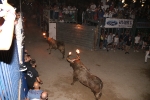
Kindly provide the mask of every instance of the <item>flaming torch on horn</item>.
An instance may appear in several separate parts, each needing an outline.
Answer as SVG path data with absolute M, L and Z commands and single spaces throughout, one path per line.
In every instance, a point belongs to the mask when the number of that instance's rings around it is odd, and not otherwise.
M 77 58 L 80 59 L 79 52 L 80 54 L 80 50 L 78 49 L 76 49 Z
M 46 40 L 47 36 L 46 38 L 46 33 L 44 31 L 43 36 Z

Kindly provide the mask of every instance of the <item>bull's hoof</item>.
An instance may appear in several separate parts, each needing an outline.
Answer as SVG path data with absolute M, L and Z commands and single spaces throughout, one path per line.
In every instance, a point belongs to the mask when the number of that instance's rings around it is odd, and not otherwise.
M 51 54 L 50 52 L 49 54 Z
M 71 85 L 74 85 L 74 83 L 71 83 Z

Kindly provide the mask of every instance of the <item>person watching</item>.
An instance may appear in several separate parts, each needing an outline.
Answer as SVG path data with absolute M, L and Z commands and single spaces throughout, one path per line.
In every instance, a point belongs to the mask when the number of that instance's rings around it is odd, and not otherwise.
M 28 67 L 26 75 L 26 78 L 28 89 L 34 89 L 33 86 L 34 82 L 36 82 L 36 81 L 40 83 L 40 84 L 44 84 L 43 83 L 39 77 L 39 75 L 36 69 L 35 70 L 36 64 L 35 58 L 34 60 L 33 58 L 30 62 L 31 66 L 29 67 Z
M 44 91 L 40 90 L 40 84 L 38 82 L 34 82 L 34 83 L 33 87 L 35 88 L 28 91 L 26 100 L 40 100 L 41 93 Z
M 40 100 L 48 100 L 48 93 L 45 91 L 41 93 Z

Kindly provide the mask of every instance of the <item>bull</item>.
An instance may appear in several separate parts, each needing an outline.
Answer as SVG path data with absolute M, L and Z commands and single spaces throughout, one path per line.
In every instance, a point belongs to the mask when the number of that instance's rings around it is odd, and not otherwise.
M 49 48 L 46 50 L 49 50 L 49 54 L 51 54 L 51 49 L 56 49 L 54 50 L 58 49 L 62 54 L 64 59 L 65 53 L 65 46 L 64 42 L 55 40 L 55 39 L 48 37 L 46 37 L 43 33 L 44 37 L 49 45 Z
M 73 69 L 73 83 L 72 81 L 71 85 L 74 85 L 75 82 L 78 81 L 85 86 L 91 89 L 91 90 L 94 94 L 95 98 L 95 100 L 99 100 L 101 98 L 102 92 L 103 84 L 102 80 L 98 77 L 90 73 L 89 69 L 87 69 L 87 67 L 81 62 L 79 54 L 77 52 L 77 57 L 73 59 L 68 58 L 71 56 L 71 52 L 70 51 L 68 57 L 67 55 L 67 60 L 70 64 L 70 65 Z

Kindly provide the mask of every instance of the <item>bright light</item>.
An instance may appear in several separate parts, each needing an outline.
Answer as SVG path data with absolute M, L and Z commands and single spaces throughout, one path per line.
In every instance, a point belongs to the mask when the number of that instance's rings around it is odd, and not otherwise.
M 69 52 L 69 55 L 73 54 L 71 53 L 73 52 Z
M 76 52 L 78 55 L 80 53 L 79 49 L 77 49 Z
M 43 33 L 43 36 L 47 35 L 45 34 L 47 33 Z
M 129 4 L 124 4 L 123 8 L 124 7 L 125 7 Z
M 137 2 L 135 1 L 137 0 L 133 0 L 133 3 Z
M 126 2 L 124 1 L 126 0 L 122 0 L 122 3 Z
M 140 5 L 143 7 L 144 5 L 145 4 Z
M 81 25 L 79 24 L 78 23 L 76 27 L 79 29 L 81 29 Z

